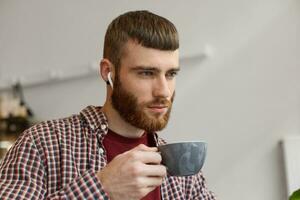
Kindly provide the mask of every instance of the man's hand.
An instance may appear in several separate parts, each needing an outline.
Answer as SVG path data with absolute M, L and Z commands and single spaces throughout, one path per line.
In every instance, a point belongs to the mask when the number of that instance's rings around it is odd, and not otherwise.
M 104 189 L 112 200 L 138 200 L 142 198 L 157 187 L 161 185 L 163 180 L 167 173 L 166 168 L 162 165 L 160 165 L 161 161 L 161 156 L 156 147 L 148 147 L 142 144 L 133 149 L 117 156 L 110 162 L 107 166 L 97 173 L 97 176 L 101 183 Z

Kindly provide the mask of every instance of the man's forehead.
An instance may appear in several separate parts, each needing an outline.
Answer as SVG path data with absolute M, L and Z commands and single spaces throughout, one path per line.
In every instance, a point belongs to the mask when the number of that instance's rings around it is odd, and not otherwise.
M 122 49 L 122 52 L 124 57 L 129 54 L 132 53 L 132 50 L 139 51 L 145 50 L 159 52 L 167 52 L 171 53 L 178 54 L 179 50 L 178 49 L 174 50 L 162 50 L 157 48 L 153 48 L 144 46 L 141 44 L 136 40 L 129 39 L 124 45 Z
M 122 65 L 127 65 L 128 67 L 132 67 L 141 66 L 149 68 L 155 68 L 159 69 L 168 68 L 179 68 L 179 53 L 178 49 L 176 50 L 162 50 L 151 48 L 145 47 L 141 45 L 136 42 L 127 42 L 126 46 L 123 50 L 121 61 Z

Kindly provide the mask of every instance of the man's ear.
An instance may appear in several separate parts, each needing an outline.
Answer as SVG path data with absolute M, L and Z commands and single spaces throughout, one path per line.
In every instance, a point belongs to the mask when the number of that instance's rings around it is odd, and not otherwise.
M 100 63 L 100 68 L 99 72 L 103 80 L 106 82 L 108 81 L 108 73 L 111 72 L 112 72 L 113 68 L 113 67 L 112 63 L 108 60 L 109 59 L 103 58 Z

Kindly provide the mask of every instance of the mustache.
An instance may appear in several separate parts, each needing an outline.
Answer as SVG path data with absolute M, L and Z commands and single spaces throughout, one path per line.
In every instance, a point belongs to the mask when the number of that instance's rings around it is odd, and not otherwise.
M 172 105 L 172 101 L 169 100 L 164 98 L 157 98 L 152 101 L 148 103 L 146 103 L 146 106 L 151 106 L 149 107 L 158 105 L 160 106 L 169 107 Z
M 172 105 L 175 98 L 175 94 L 176 94 L 174 90 L 174 93 L 172 95 L 170 100 L 166 99 L 168 98 L 160 97 L 156 97 L 155 99 L 148 103 L 145 103 L 146 106 L 154 106 L 158 105 L 163 106 L 170 108 Z

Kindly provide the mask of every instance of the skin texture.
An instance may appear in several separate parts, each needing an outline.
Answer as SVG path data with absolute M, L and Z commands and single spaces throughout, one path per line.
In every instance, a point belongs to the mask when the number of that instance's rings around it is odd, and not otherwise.
M 179 69 L 178 50 L 172 51 L 165 51 L 144 47 L 134 41 L 129 40 L 125 47 L 125 51 L 121 59 L 121 64 L 119 73 L 117 78 L 115 68 L 111 62 L 107 59 L 102 59 L 100 65 L 101 76 L 106 82 L 108 73 L 111 72 L 113 82 L 118 81 L 124 92 L 131 95 L 133 101 L 139 109 L 131 114 L 138 118 L 143 118 L 143 124 L 127 119 L 112 103 L 112 88 L 107 85 L 107 94 L 106 101 L 102 109 L 107 117 L 109 128 L 120 135 L 131 138 L 137 138 L 142 136 L 145 130 L 151 127 L 150 131 L 155 131 L 163 129 L 167 123 L 168 119 L 166 117 L 170 111 L 175 90 L 175 77 Z M 139 145 L 133 149 L 117 156 L 103 169 L 96 174 L 98 178 L 111 199 L 116 200 L 120 199 L 125 200 L 131 200 L 140 199 L 157 187 L 161 185 L 163 178 L 167 175 L 165 166 L 161 165 L 161 157 L 156 147 L 148 147 L 144 145 Z M 164 126 L 152 126 L 154 122 Z

